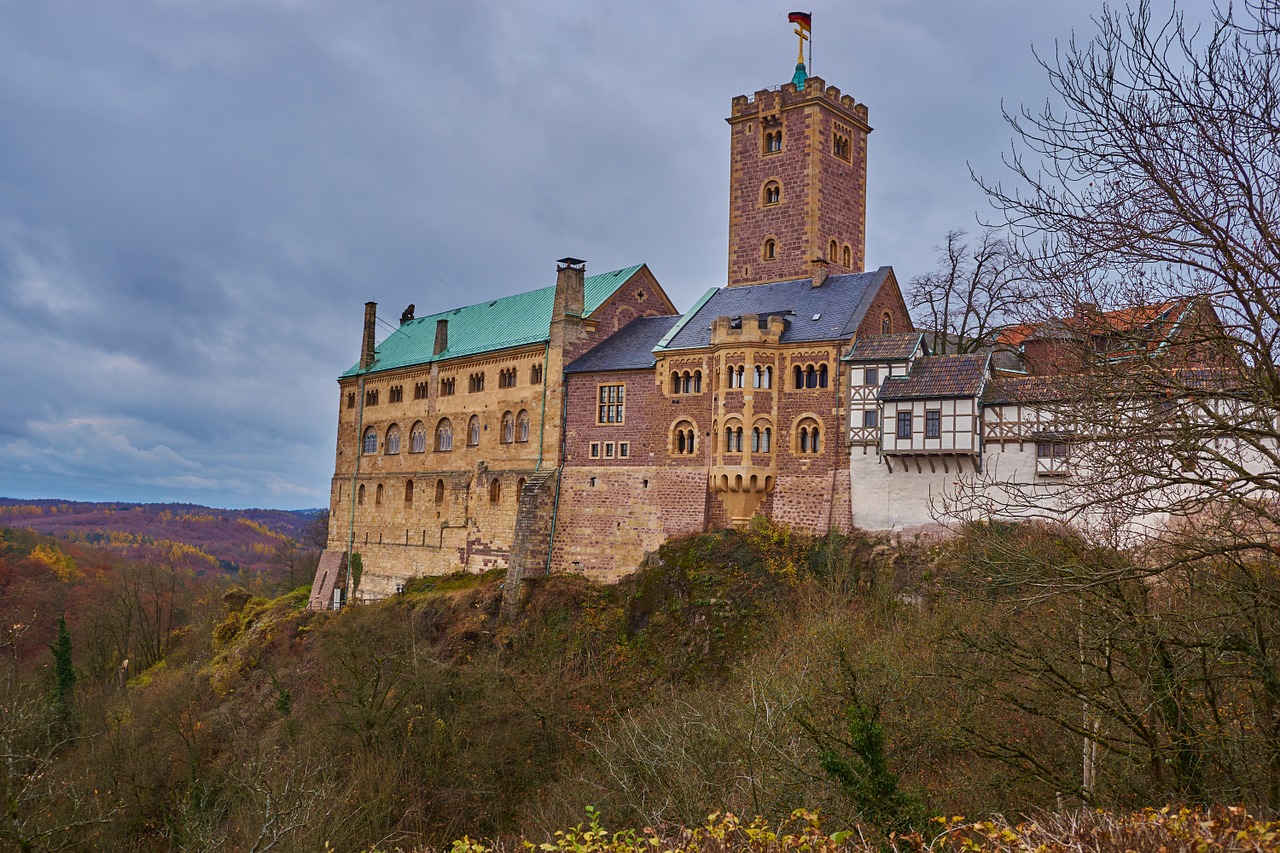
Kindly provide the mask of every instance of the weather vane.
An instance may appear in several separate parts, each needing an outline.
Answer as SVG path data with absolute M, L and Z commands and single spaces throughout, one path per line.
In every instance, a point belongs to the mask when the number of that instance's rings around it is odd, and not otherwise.
M 788 21 L 797 25 L 794 31 L 799 39 L 799 46 L 796 71 L 793 81 L 797 84 L 797 88 L 803 88 L 803 84 L 808 75 L 804 53 L 806 40 L 810 43 L 810 67 L 812 58 L 811 27 L 811 14 L 806 12 L 791 12 L 788 17 Z

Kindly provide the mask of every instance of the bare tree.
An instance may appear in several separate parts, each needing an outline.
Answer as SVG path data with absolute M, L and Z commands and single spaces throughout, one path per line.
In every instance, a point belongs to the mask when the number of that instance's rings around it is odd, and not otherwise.
M 944 245 L 938 246 L 938 268 L 910 280 L 906 300 L 918 319 L 933 335 L 931 350 L 938 355 L 973 352 L 991 346 L 994 333 L 1009 320 L 1021 299 L 1012 256 L 999 231 L 985 227 L 975 241 L 968 243 L 966 231 L 957 229 L 948 232 Z
M 1070 447 L 1070 466 L 1051 480 L 1008 479 L 990 468 L 951 495 L 950 510 L 996 516 L 1047 515 L 1074 523 L 1097 552 L 1080 560 L 1056 556 L 1012 571 L 1013 557 L 994 553 L 979 569 L 1017 603 L 993 637 L 968 646 L 990 664 L 992 695 L 1085 741 L 1077 791 L 1088 800 L 1117 783 L 1117 767 L 1147 763 L 1178 796 L 1237 798 L 1280 805 L 1280 463 L 1280 144 L 1280 2 L 1269 0 L 1213 7 L 1199 27 L 1177 10 L 1159 19 L 1142 0 L 1129 9 L 1105 9 L 1089 42 L 1072 40 L 1043 62 L 1054 94 L 1044 108 L 1007 116 L 1016 134 L 1007 182 L 980 180 L 1001 215 L 1031 302 L 1042 307 L 1043 343 L 1058 348 L 1054 379 L 1015 402 L 1035 417 L 1000 429 L 1021 429 L 1015 439 Z M 1033 768 L 1044 754 L 1000 740 L 1008 759 Z M 1068 782 L 1064 764 L 1037 770 L 1056 785 Z M 1040 618 L 1018 623 L 1014 609 Z

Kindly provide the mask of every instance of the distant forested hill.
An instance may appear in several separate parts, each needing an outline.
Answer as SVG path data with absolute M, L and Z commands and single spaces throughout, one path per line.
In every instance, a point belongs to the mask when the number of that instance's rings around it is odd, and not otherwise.
M 234 574 L 246 571 L 277 575 L 302 568 L 294 564 L 300 551 L 312 551 L 323 547 L 324 510 L 214 509 L 192 504 L 144 504 L 124 502 L 86 502 L 0 498 L 0 527 L 24 527 L 71 542 L 108 548 L 130 558 L 169 559 L 198 573 L 223 572 Z

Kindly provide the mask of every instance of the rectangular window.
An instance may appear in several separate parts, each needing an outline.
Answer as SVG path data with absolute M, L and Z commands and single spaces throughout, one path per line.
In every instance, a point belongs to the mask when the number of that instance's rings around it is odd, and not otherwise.
M 618 445 L 619 451 L 619 458 L 629 458 L 629 442 L 623 442 Z
M 870 386 L 879 386 L 878 373 L 878 368 L 867 368 L 865 371 L 865 379 L 864 384 Z
M 876 428 L 878 425 L 878 412 L 875 410 L 867 410 L 863 412 L 863 424 L 864 428 Z
M 925 436 L 928 438 L 939 438 L 941 430 L 941 410 L 927 410 L 925 413 Z
M 605 458 L 613 458 L 614 454 L 615 446 L 613 442 L 606 442 L 604 445 L 604 454 Z
M 908 439 L 912 437 L 913 427 L 913 419 L 911 411 L 899 411 L 897 415 L 897 427 L 896 436 L 899 438 L 904 438 Z
M 592 442 L 590 445 L 590 449 L 589 453 L 591 458 L 600 458 L 600 442 Z
M 598 402 L 597 423 L 604 424 L 622 423 L 624 415 L 624 399 L 625 385 L 603 385 L 598 388 Z

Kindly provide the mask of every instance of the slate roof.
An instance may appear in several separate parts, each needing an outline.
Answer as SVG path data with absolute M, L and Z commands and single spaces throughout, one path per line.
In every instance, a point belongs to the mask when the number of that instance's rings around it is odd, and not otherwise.
M 989 353 L 952 356 L 929 356 L 916 359 L 908 376 L 887 376 L 881 386 L 878 397 L 882 400 L 936 399 L 979 396 L 982 392 L 987 376 Z
M 987 405 L 1051 403 L 1067 403 L 1076 398 L 1095 398 L 1119 395 L 1179 396 L 1200 393 L 1225 393 L 1238 398 L 1243 390 L 1256 387 L 1256 383 L 1234 371 L 1211 368 L 1181 368 L 1161 371 L 1143 370 L 1116 376 L 1108 374 L 1078 374 L 1014 377 L 997 377 L 988 384 L 983 394 L 983 403 Z
M 413 320 L 400 326 L 376 347 L 376 358 L 368 373 L 472 355 L 548 341 L 555 289 L 554 285 L 486 302 L 441 312 Z M 589 316 L 641 269 L 643 263 L 625 268 L 586 277 L 584 281 L 584 315 Z M 439 355 L 433 354 L 436 326 L 438 319 L 448 319 L 448 347 Z M 358 362 L 341 375 L 345 377 L 361 374 Z
M 860 337 L 843 360 L 858 362 L 879 362 L 909 359 L 921 344 L 924 334 L 920 332 L 889 333 Z
M 659 349 L 663 351 L 705 347 L 711 344 L 711 326 L 716 317 L 734 317 L 749 314 L 778 314 L 787 316 L 789 323 L 781 338 L 784 343 L 815 341 L 846 340 L 852 337 L 880 286 L 891 272 L 888 266 L 872 272 L 829 276 L 819 288 L 812 287 L 810 278 L 763 284 L 718 289 L 687 314 L 671 336 Z
M 580 373 L 651 368 L 655 362 L 653 351 L 657 344 L 680 319 L 679 315 L 637 318 L 571 363 L 566 369 L 565 373 Z

